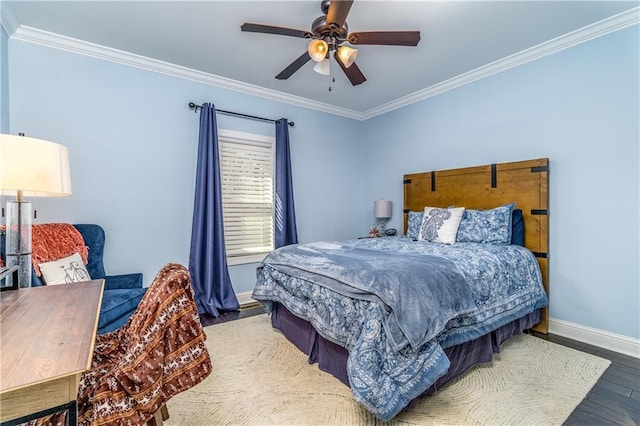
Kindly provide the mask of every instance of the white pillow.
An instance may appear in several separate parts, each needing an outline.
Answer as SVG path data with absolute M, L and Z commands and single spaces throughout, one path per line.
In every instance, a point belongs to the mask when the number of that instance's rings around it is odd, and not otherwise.
M 79 253 L 75 253 L 70 256 L 56 261 L 41 263 L 39 267 L 45 282 L 48 285 L 62 284 L 74 282 L 87 281 L 91 279 Z
M 461 221 L 465 208 L 463 207 L 445 209 L 433 207 L 425 207 L 423 219 L 418 238 L 419 241 L 425 241 L 448 244 L 454 244 L 456 240 L 457 231 Z

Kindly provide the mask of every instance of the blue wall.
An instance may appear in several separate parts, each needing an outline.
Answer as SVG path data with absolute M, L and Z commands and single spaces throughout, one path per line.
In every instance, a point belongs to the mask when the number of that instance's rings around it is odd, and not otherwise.
M 366 199 L 381 195 L 395 202 L 391 226 L 402 228 L 402 174 L 407 173 L 549 157 L 550 161 L 550 317 L 637 338 L 640 337 L 639 214 L 639 60 L 638 25 L 529 63 L 368 121 L 364 129 L 368 148 L 362 152 L 367 164 L 384 157 L 386 167 L 365 168 Z
M 359 122 L 260 98 L 15 40 L 9 40 L 11 131 L 61 142 L 70 148 L 74 194 L 70 199 L 36 199 L 39 222 L 97 222 L 107 229 L 106 263 L 110 274 L 143 270 L 147 284 L 164 263 L 174 261 L 187 264 L 192 210 L 198 116 L 186 108 L 186 103 L 212 101 L 220 108 L 275 117 L 285 116 L 297 124 L 291 131 L 294 181 L 300 241 L 349 238 L 364 234 L 371 223 L 373 199 L 386 198 L 395 202 L 390 226 L 401 228 L 403 173 L 548 157 L 551 161 L 550 210 L 551 317 L 631 337 L 639 338 L 639 174 L 638 25 L 490 77 L 365 122 Z M 252 291 L 256 265 L 230 267 L 235 292 Z M 269 134 L 274 130 L 263 124 L 220 116 L 220 128 Z M 323 137 L 331 129 L 331 138 Z
M 9 87 L 8 64 L 8 36 L 3 27 L 0 24 L 0 133 L 9 134 Z
M 339 117 L 118 64 L 10 39 L 11 103 L 11 128 L 16 132 L 61 143 L 69 147 L 72 172 L 73 195 L 67 199 L 35 199 L 39 222 L 100 223 L 107 231 L 105 262 L 108 273 L 143 271 L 147 285 L 166 262 L 188 263 L 194 188 L 198 124 L 198 116 L 188 109 L 187 102 L 212 102 L 222 109 L 276 118 L 285 117 L 296 123 L 290 134 L 299 238 L 301 242 L 323 239 L 343 239 L 358 235 L 361 219 L 352 212 L 361 210 L 363 170 L 357 134 L 359 122 Z M 220 115 L 219 128 L 274 135 L 276 126 Z M 237 293 L 252 291 L 255 281 L 255 264 L 229 267 L 234 288 Z M 327 129 L 333 129 L 327 138 Z

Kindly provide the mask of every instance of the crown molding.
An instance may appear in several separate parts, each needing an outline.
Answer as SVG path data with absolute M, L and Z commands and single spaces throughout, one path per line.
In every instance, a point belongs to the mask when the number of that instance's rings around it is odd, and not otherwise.
M 493 62 L 434 85 L 384 104 L 363 113 L 361 119 L 366 120 L 446 92 L 467 84 L 560 51 L 639 23 L 640 19 L 640 7 L 636 7 L 627 11 L 550 40 L 509 56 Z
M 50 32 L 27 26 L 20 26 L 11 35 L 12 39 L 23 41 L 122 64 L 196 82 L 244 93 L 320 111 L 358 120 L 362 118 L 357 111 L 315 101 L 305 98 L 227 78 L 158 60 L 119 50 Z
M 640 23 L 640 6 L 631 9 L 517 53 L 493 62 L 434 85 L 363 112 L 347 109 L 278 91 L 207 73 L 111 48 L 26 26 L 16 26 L 13 18 L 3 7 L 0 16 L 3 26 L 12 39 L 24 41 L 114 62 L 160 73 L 171 76 L 265 98 L 293 105 L 357 120 L 363 121 L 418 102 L 512 68 L 636 24 Z

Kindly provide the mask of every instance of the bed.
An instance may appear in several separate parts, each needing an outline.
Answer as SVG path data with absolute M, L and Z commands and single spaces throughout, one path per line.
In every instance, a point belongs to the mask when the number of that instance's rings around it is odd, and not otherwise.
M 332 374 L 350 387 L 356 400 L 380 420 L 387 421 L 422 397 L 431 394 L 475 364 L 489 362 L 505 340 L 532 328 L 543 333 L 547 332 L 548 254 L 548 158 L 500 164 L 404 175 L 404 236 L 398 237 L 364 238 L 344 241 L 328 241 L 283 247 L 271 253 L 259 267 L 253 298 L 262 302 L 271 316 L 272 324 L 324 371 Z M 486 234 L 478 241 L 469 226 L 474 216 L 504 218 L 506 210 L 509 216 L 508 235 L 500 234 L 498 240 L 505 243 L 487 243 Z M 419 215 L 441 214 L 465 217 L 452 233 L 456 244 L 436 243 L 442 235 L 429 236 L 429 228 Z M 521 244 L 510 244 L 515 235 L 513 219 L 515 210 L 521 211 Z M 421 221 L 417 238 L 414 228 Z M 506 230 L 502 220 L 499 230 Z

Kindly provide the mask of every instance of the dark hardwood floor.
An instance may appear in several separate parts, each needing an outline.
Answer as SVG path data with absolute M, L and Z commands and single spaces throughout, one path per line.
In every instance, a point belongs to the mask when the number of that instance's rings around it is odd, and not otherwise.
M 238 311 L 234 311 L 226 312 L 222 313 L 219 317 L 214 317 L 208 314 L 201 314 L 200 318 L 202 326 L 205 327 L 217 324 L 240 319 L 260 314 L 265 313 L 265 311 L 261 304 L 255 303 L 250 305 L 244 306 Z
M 532 333 L 537 337 L 578 350 L 604 358 L 609 359 L 612 363 L 585 398 L 569 417 L 564 424 L 573 426 L 596 425 L 640 425 L 640 359 L 632 357 L 555 335 L 544 335 L 537 333 Z M 201 321 L 204 327 L 244 318 L 264 313 L 263 306 L 256 304 L 234 312 L 227 312 L 216 318 L 208 315 L 201 315 Z
M 640 425 L 640 359 L 618 353 L 555 335 L 541 335 L 534 333 L 537 337 L 610 360 L 612 363 L 580 404 L 569 417 L 564 424 L 571 425 Z

